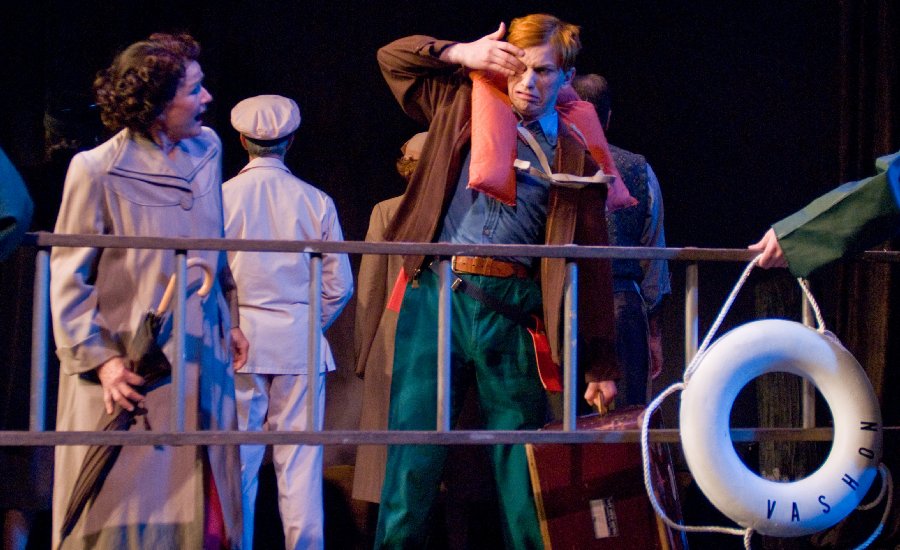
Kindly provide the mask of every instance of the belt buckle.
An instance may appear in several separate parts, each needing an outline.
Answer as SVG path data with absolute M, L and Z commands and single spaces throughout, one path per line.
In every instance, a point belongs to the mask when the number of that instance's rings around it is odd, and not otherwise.
M 452 256 L 451 259 L 451 270 L 456 271 L 459 257 L 457 256 Z

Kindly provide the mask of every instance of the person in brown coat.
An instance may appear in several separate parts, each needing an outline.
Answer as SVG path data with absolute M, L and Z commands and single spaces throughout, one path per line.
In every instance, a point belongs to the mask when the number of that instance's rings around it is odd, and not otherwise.
M 395 255 L 366 254 L 362 256 L 359 271 L 354 336 L 356 359 L 356 375 L 364 379 L 360 430 L 387 430 L 397 311 L 387 308 L 388 300 L 402 266 L 402 257 Z M 385 445 L 367 445 L 358 447 L 352 491 L 353 498 L 374 503 L 379 502 L 384 477 L 387 449 Z M 384 242 L 384 233 L 403 197 L 397 196 L 377 203 L 372 210 L 365 240 L 369 242 Z M 426 135 L 424 131 L 409 139 L 401 148 L 402 155 L 397 161 L 397 171 L 407 182 L 418 162 Z
M 580 47 L 578 28 L 547 15 L 532 15 L 512 21 L 508 42 L 502 40 L 505 27 L 472 43 L 456 43 L 419 35 L 401 39 L 382 48 L 377 55 L 385 80 L 407 114 L 430 128 L 421 159 L 384 238 L 391 241 L 520 244 L 608 244 L 604 212 L 605 186 L 592 185 L 578 189 L 549 185 L 546 178 L 531 172 L 516 174 L 515 206 L 468 189 L 472 116 L 472 83 L 466 70 L 486 70 L 506 77 L 513 110 L 535 139 L 540 152 L 520 142 L 515 155 L 537 167 L 541 153 L 551 160 L 552 172 L 591 177 L 599 168 L 573 129 L 562 123 L 555 108 L 559 91 L 574 76 L 574 57 Z M 453 418 L 459 413 L 460 399 L 470 384 L 476 384 L 487 429 L 536 429 L 544 424 L 546 397 L 538 377 L 530 335 L 523 326 L 461 291 L 453 293 Z M 390 412 L 390 429 L 435 429 L 437 275 L 430 269 L 431 258 L 405 257 L 403 270 L 409 277 L 398 320 Z M 563 259 L 542 259 L 539 263 L 522 257 L 473 258 L 456 256 L 452 262 L 456 277 L 522 312 L 543 316 L 554 358 L 560 358 L 565 269 Z M 427 520 L 447 451 L 443 446 L 391 446 L 376 535 L 376 547 L 404 548 L 422 546 Z M 579 354 L 588 384 L 585 400 L 607 403 L 615 396 L 616 367 L 610 262 L 589 260 L 579 262 Z M 504 540 L 510 548 L 542 547 L 523 446 L 496 446 L 491 453 L 502 507 Z

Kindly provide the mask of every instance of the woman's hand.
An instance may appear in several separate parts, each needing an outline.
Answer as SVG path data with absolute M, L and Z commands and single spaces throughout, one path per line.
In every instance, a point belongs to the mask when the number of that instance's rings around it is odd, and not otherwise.
M 231 335 L 233 366 L 235 371 L 240 371 L 245 365 L 248 359 L 249 343 L 242 331 L 239 327 L 233 327 L 231 330 Z
M 129 369 L 125 357 L 117 356 L 110 359 L 96 369 L 97 375 L 103 389 L 103 399 L 107 414 L 114 414 L 114 403 L 129 411 L 134 411 L 136 404 L 142 406 L 145 397 L 132 386 L 139 386 L 144 383 L 144 379 Z

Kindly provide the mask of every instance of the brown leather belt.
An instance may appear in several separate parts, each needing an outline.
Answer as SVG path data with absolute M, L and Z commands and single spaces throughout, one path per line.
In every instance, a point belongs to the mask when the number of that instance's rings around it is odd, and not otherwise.
M 528 269 L 523 265 L 519 263 L 499 260 L 492 258 L 486 257 L 453 256 L 451 263 L 453 272 L 507 278 L 511 277 L 522 278 L 528 278 L 529 274 Z

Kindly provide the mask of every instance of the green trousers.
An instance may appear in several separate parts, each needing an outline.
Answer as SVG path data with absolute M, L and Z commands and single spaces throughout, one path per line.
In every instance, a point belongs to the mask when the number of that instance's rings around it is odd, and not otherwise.
M 452 424 L 456 422 L 463 399 L 470 384 L 475 383 L 486 428 L 496 430 L 540 429 L 546 419 L 546 394 L 539 380 L 530 336 L 525 329 L 469 296 L 454 291 L 452 298 Z M 430 270 L 423 270 L 416 283 L 407 286 L 397 326 L 389 424 L 391 430 L 434 430 L 436 426 L 437 384 L 437 313 L 439 277 Z M 437 493 L 448 449 L 442 446 L 422 445 L 396 445 L 389 448 L 376 535 L 376 548 L 424 548 L 429 514 Z M 490 452 L 497 487 L 504 538 L 507 548 L 538 549 L 543 547 L 531 486 L 525 450 L 522 445 L 495 445 Z M 539 312 L 541 308 L 540 286 L 534 281 L 459 274 L 500 300 L 516 305 L 526 312 Z

